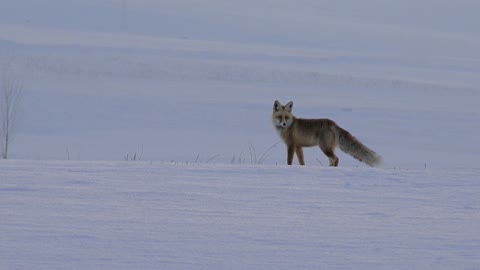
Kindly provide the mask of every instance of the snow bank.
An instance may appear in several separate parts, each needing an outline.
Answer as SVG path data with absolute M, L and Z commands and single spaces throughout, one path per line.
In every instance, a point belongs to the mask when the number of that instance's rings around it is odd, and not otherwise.
M 1 161 L 0 169 L 0 268 L 6 269 L 248 269 L 475 269 L 479 264 L 480 239 L 478 229 L 480 222 L 478 170 L 437 171 L 425 170 L 393 170 L 274 166 L 270 165 L 227 165 L 133 162 Z

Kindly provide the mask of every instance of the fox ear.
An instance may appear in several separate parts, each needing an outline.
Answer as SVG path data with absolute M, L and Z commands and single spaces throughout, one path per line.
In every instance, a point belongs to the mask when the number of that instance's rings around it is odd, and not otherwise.
M 291 101 L 287 103 L 284 108 L 289 112 L 292 112 L 293 102 L 294 101 Z
M 281 103 L 277 100 L 275 100 L 273 108 L 273 111 L 277 112 L 281 110 L 282 108 L 282 107 Z

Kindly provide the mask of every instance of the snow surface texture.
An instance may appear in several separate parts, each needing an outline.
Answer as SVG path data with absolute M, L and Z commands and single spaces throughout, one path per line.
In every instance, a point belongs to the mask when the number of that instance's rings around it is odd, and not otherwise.
M 479 269 L 480 265 L 480 223 L 479 170 L 465 171 L 405 171 L 353 168 L 294 167 L 267 165 L 174 164 L 141 162 L 9 161 L 0 163 L 0 269 L 370 269 Z

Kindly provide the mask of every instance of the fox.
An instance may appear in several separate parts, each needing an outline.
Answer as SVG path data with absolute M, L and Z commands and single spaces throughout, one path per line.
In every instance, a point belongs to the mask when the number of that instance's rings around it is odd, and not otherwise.
M 303 147 L 319 146 L 321 150 L 329 159 L 329 166 L 337 167 L 339 164 L 339 159 L 335 154 L 335 150 L 337 146 L 344 152 L 350 155 L 356 159 L 373 167 L 380 167 L 383 163 L 383 158 L 374 151 L 363 144 L 346 130 L 342 128 L 334 121 L 330 119 L 304 119 L 295 117 L 292 113 L 293 101 L 288 102 L 286 105 L 282 105 L 278 100 L 275 100 L 273 108 L 272 121 L 274 127 L 287 147 L 287 164 L 292 165 L 294 154 L 296 154 L 300 165 L 305 165 Z

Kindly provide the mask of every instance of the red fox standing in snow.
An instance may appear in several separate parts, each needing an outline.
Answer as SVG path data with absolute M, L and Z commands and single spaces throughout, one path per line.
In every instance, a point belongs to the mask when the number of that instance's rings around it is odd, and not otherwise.
M 382 157 L 364 145 L 347 131 L 339 126 L 333 121 L 329 119 L 306 119 L 296 118 L 292 113 L 293 102 L 292 101 L 283 106 L 279 101 L 274 101 L 272 120 L 273 124 L 280 136 L 287 146 L 288 150 L 288 156 L 287 161 L 288 165 L 292 164 L 294 153 L 296 153 L 300 165 L 304 165 L 303 147 L 319 146 L 322 151 L 329 159 L 330 166 L 338 166 L 339 162 L 339 158 L 335 155 L 335 149 L 338 144 L 341 150 L 349 154 L 360 161 L 372 166 L 378 166 L 382 164 Z

